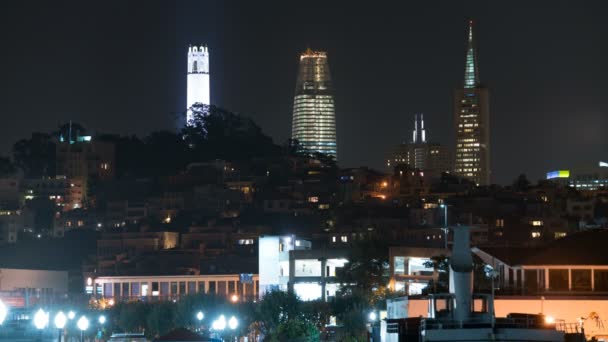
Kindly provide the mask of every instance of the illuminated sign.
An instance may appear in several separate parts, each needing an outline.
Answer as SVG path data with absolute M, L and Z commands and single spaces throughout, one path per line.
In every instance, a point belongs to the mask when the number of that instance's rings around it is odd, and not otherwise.
M 565 178 L 569 178 L 570 174 L 570 171 L 568 170 L 559 170 L 555 171 L 552 171 L 547 173 L 546 175 L 546 179 Z
M 600 161 L 599 163 L 599 167 L 608 167 L 608 162 L 604 162 Z

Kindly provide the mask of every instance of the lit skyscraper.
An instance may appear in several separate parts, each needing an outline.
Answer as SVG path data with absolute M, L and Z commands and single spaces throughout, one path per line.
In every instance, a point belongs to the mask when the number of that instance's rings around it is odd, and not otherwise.
M 191 108 L 195 104 L 199 104 L 210 105 L 210 91 L 209 68 L 209 54 L 207 46 L 194 47 L 190 46 L 188 49 L 187 64 L 187 114 L 186 119 L 189 123 L 193 118 L 193 113 Z
M 451 169 L 447 151 L 445 147 L 438 143 L 428 142 L 424 122 L 424 118 L 422 113 L 415 114 L 414 125 L 411 142 L 404 142 L 394 147 L 389 153 L 387 160 L 387 166 L 391 172 L 395 166 L 402 164 L 406 164 L 413 168 L 419 169 L 430 177 L 440 177 L 442 172 L 449 172 Z
M 300 56 L 299 69 L 294 100 L 292 123 L 292 138 L 298 140 L 301 145 L 309 151 L 322 153 L 332 156 L 337 160 L 336 126 L 334 104 L 333 91 L 326 52 L 308 50 Z
M 478 61 L 473 27 L 473 22 L 469 20 L 464 81 L 464 87 L 456 91 L 454 102 L 455 125 L 456 137 L 455 174 L 472 181 L 479 185 L 490 185 L 490 143 L 489 98 L 488 89 L 482 86 L 479 79 Z

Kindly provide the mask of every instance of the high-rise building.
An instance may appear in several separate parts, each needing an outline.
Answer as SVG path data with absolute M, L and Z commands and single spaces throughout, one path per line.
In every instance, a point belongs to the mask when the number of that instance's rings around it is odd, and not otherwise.
M 474 32 L 474 21 L 469 21 L 468 29 L 464 84 L 463 88 L 456 90 L 454 101 L 454 108 L 456 140 L 456 147 L 454 171 L 456 175 L 470 180 L 479 185 L 490 185 L 490 144 L 489 99 L 488 89 L 480 85 L 478 60 Z
M 387 166 L 391 171 L 397 165 L 402 164 L 406 164 L 413 168 L 427 172 L 431 176 L 440 176 L 441 172 L 446 172 L 451 170 L 447 149 L 439 143 L 427 142 L 423 114 L 415 114 L 414 129 L 412 132 L 412 141 L 402 143 L 394 147 L 387 159 Z
M 186 119 L 189 123 L 193 118 L 193 113 L 192 109 L 193 105 L 197 104 L 210 105 L 210 90 L 209 67 L 209 52 L 207 46 L 191 46 L 188 48 L 187 65 L 187 114 Z
M 337 159 L 336 125 L 333 92 L 326 52 L 307 49 L 300 57 L 300 61 L 294 100 L 292 124 L 292 138 L 298 140 L 302 147 L 309 151 L 324 153 Z

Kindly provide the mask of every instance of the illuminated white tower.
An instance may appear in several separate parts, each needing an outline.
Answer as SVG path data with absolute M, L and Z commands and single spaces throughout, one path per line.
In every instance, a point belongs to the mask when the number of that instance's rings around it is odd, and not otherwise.
M 199 104 L 210 105 L 210 91 L 209 68 L 209 54 L 207 46 L 191 46 L 188 48 L 187 69 L 187 123 L 194 118 L 191 109 L 194 104 Z

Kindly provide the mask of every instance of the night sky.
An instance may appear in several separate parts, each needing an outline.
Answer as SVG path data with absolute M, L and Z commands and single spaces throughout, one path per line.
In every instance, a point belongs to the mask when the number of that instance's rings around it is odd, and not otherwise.
M 327 51 L 335 89 L 339 159 L 341 167 L 369 165 L 383 170 L 385 155 L 392 145 L 411 137 L 414 112 L 425 113 L 428 139 L 453 146 L 453 90 L 463 84 L 466 19 L 478 20 L 478 45 L 481 81 L 490 88 L 493 182 L 508 184 L 521 172 L 536 180 L 549 170 L 596 164 L 599 159 L 608 159 L 608 140 L 604 134 L 608 127 L 608 5 L 603 1 L 517 1 L 489 2 L 435 1 L 397 2 L 367 1 L 358 6 L 351 1 L 177 1 L 122 1 L 84 2 L 42 1 L 38 2 L 0 2 L 0 112 L 3 119 L 0 128 L 0 152 L 7 154 L 13 142 L 35 131 L 52 131 L 61 123 L 71 119 L 97 132 L 135 133 L 142 136 L 153 130 L 173 128 L 176 113 L 185 110 L 186 52 L 189 43 L 207 43 L 211 52 L 211 103 L 251 117 L 279 144 L 290 136 L 292 107 L 299 53 L 308 47 Z

